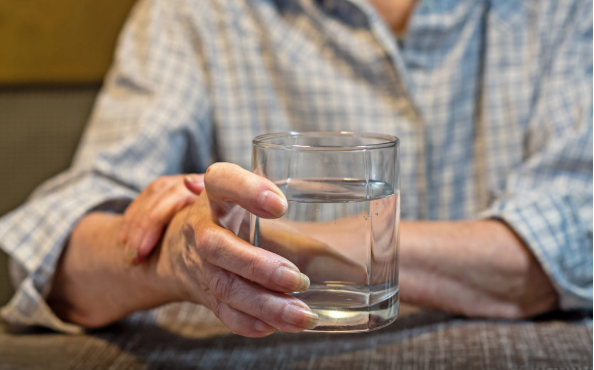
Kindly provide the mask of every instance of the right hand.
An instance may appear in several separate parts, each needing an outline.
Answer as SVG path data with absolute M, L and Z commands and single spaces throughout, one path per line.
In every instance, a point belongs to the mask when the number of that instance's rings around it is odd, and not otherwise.
M 271 181 L 229 163 L 218 163 L 209 167 L 204 177 L 205 189 L 193 203 L 176 214 L 166 231 L 160 250 L 149 257 L 155 260 L 157 274 L 173 276 L 175 283 L 182 286 L 177 299 L 192 301 L 209 307 L 222 322 L 236 334 L 252 337 L 261 337 L 271 334 L 276 329 L 288 332 L 299 332 L 316 326 L 318 318 L 304 302 L 285 293 L 306 291 L 309 286 L 309 279 L 290 261 L 272 252 L 253 246 L 236 235 L 245 212 L 250 212 L 262 218 L 279 218 L 287 211 L 287 201 L 282 192 Z

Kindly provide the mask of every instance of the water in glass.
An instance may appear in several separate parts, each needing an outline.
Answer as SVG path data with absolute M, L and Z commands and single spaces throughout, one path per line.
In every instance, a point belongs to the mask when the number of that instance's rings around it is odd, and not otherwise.
M 310 278 L 311 284 L 308 292 L 291 294 L 307 303 L 320 317 L 319 325 L 313 330 L 333 332 L 367 331 L 388 325 L 396 318 L 398 309 L 398 265 L 397 256 L 398 242 L 399 192 L 385 182 L 350 179 L 315 178 L 311 179 L 289 179 L 276 184 L 285 194 L 289 203 L 288 211 L 282 218 L 272 220 L 251 216 L 251 240 L 254 245 L 274 252 L 290 260 Z

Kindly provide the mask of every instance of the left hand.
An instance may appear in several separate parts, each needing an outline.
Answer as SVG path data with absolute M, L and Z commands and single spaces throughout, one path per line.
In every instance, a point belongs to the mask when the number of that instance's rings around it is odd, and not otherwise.
M 400 224 L 401 237 L 400 256 L 400 296 L 402 301 L 417 306 L 440 310 L 472 317 L 522 319 L 548 312 L 557 308 L 557 293 L 543 268 L 520 237 L 503 222 L 496 220 L 474 220 L 472 221 L 424 221 L 404 222 Z
M 204 174 L 190 174 L 186 175 L 165 176 L 159 177 L 143 190 L 139 196 L 132 202 L 125 212 L 123 222 L 118 235 L 118 241 L 125 249 L 126 262 L 132 265 L 136 265 L 142 263 L 156 246 L 162 236 L 166 226 L 177 212 L 185 206 L 194 202 L 204 188 Z

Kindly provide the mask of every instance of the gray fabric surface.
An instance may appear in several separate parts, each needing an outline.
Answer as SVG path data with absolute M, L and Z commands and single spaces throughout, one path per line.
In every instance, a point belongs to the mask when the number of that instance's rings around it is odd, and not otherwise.
M 370 333 L 346 334 L 327 334 L 309 333 L 295 334 L 277 333 L 262 339 L 245 338 L 230 334 L 206 309 L 188 304 L 174 304 L 152 312 L 135 314 L 128 319 L 110 327 L 79 336 L 69 336 L 41 330 L 22 329 L 0 326 L 0 369 L 273 369 L 520 369 L 592 369 L 592 335 L 591 316 L 581 313 L 557 313 L 531 321 L 471 320 L 437 312 L 418 311 L 409 307 L 403 307 L 400 318 L 389 327 Z

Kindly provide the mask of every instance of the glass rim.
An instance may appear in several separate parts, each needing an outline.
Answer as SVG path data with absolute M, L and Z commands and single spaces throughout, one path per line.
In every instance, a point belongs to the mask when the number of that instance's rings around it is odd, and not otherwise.
M 282 132 L 265 134 L 257 136 L 252 140 L 252 145 L 266 149 L 293 150 L 298 151 L 361 151 L 383 149 L 393 147 L 398 147 L 400 139 L 398 137 L 384 134 L 357 132 L 343 131 L 307 131 L 301 132 L 292 131 L 288 132 Z M 271 139 L 284 138 L 297 137 L 342 137 L 363 138 L 378 139 L 383 141 L 378 143 L 359 145 L 325 146 L 311 146 L 291 144 L 278 144 L 269 142 Z

